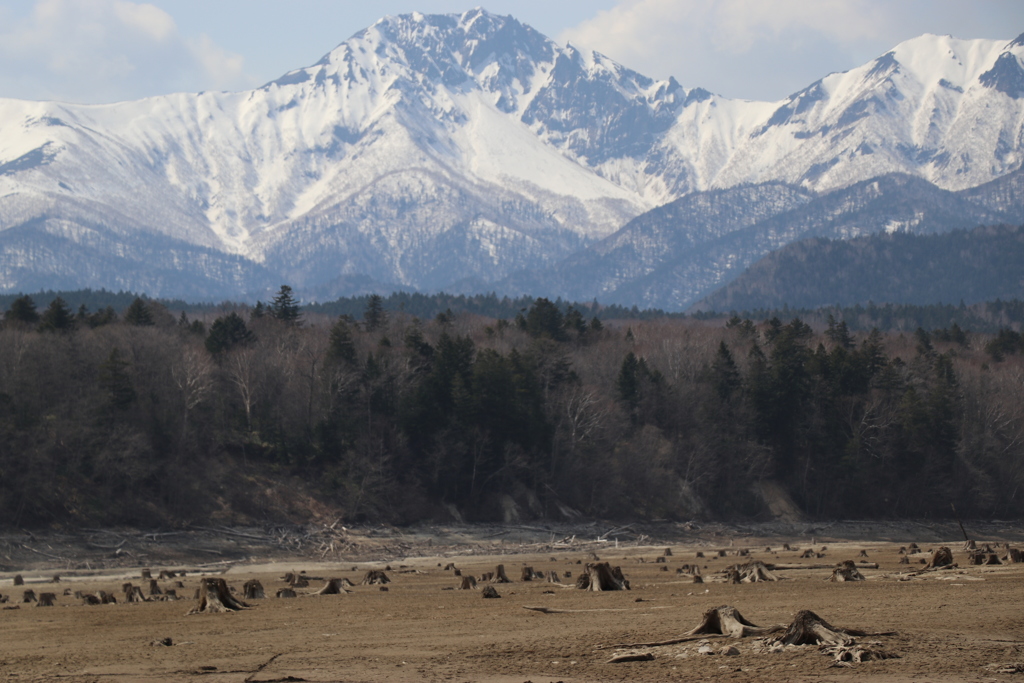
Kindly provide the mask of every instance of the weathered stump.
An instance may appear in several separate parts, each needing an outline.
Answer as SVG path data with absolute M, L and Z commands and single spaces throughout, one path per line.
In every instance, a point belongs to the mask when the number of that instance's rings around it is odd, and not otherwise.
M 39 594 L 38 600 L 36 604 L 37 607 L 53 607 L 56 600 L 56 595 L 51 592 L 44 592 Z
M 684 635 L 688 636 L 711 635 L 722 635 L 737 638 L 763 636 L 776 631 L 781 627 L 760 627 L 744 618 L 733 606 L 723 605 L 704 612 L 701 623 L 696 627 Z
M 369 570 L 365 575 L 360 585 L 381 585 L 390 583 L 391 581 L 384 571 L 378 570 Z
M 561 583 L 557 571 L 551 569 L 547 576 L 547 583 Z
M 791 624 L 786 628 L 784 632 L 771 638 L 770 642 L 785 645 L 851 645 L 854 641 L 854 636 L 865 636 L 865 632 L 853 629 L 846 629 L 835 627 L 822 619 L 812 611 L 802 610 L 796 614 Z
M 61 579 L 59 575 L 55 574 L 51 579 L 50 583 L 60 583 Z
M 598 563 L 590 563 L 585 566 L 585 571 L 577 582 L 577 588 L 581 588 L 581 582 L 584 576 L 588 577 L 584 589 L 596 592 L 607 591 L 630 590 L 629 582 L 624 577 L 619 567 L 612 568 L 608 562 L 600 562 Z
M 511 583 L 511 581 L 508 577 L 505 571 L 505 568 L 503 564 L 498 564 L 491 580 L 494 583 Z
M 150 579 L 149 588 L 149 596 L 158 596 L 163 594 L 163 592 L 160 588 L 156 579 Z
M 22 574 L 16 574 L 13 579 L 13 586 L 20 586 L 24 585 L 24 580 Z
M 462 577 L 458 590 L 472 590 L 476 589 L 477 585 L 476 579 L 473 576 L 467 575 Z
M 697 551 L 695 555 L 695 557 L 699 559 L 705 557 L 703 552 L 701 551 Z
M 868 556 L 866 550 L 862 549 L 859 554 L 859 557 L 867 558 Z
M 117 599 L 114 594 L 110 594 L 102 590 L 99 590 L 98 595 L 102 604 L 117 604 Z
M 281 588 L 276 593 L 276 598 L 293 598 L 298 597 L 296 593 L 293 589 L 289 588 Z
M 251 579 L 245 583 L 243 589 L 243 597 L 247 600 L 259 599 L 260 600 L 265 599 L 265 591 L 260 581 L 255 579 Z
M 522 567 L 520 580 L 524 582 L 528 582 L 533 580 L 534 574 L 533 568 L 525 566 Z
M 834 570 L 828 581 L 837 582 L 864 581 L 865 577 L 861 574 L 852 560 L 845 561 Z
M 1024 562 L 1024 553 L 1018 549 L 1013 548 L 1009 548 L 1006 555 L 1004 559 L 1010 563 L 1019 563 Z
M 765 564 L 759 561 L 752 561 L 741 565 L 737 565 L 729 569 L 734 569 L 739 579 L 733 583 L 750 583 L 768 581 L 777 581 L 778 579 L 767 567 Z
M 141 579 L 147 581 L 152 579 L 151 572 L 150 568 L 145 568 L 141 570 Z
M 176 577 L 176 572 L 167 570 L 161 570 L 158 578 L 161 580 L 172 579 Z
M 34 590 L 28 589 L 23 592 L 23 598 L 22 602 L 27 603 L 36 602 L 37 598 Z
M 953 558 L 951 550 L 947 547 L 943 546 L 934 552 L 930 561 L 927 563 L 926 568 L 934 568 L 953 565 Z
M 122 584 L 122 588 L 125 598 L 125 602 L 131 603 L 140 602 L 145 602 L 146 599 L 142 592 L 141 587 L 133 585 L 131 582 Z
M 485 586 L 482 592 L 482 597 L 486 599 L 498 598 L 502 597 L 500 595 L 494 587 L 490 585 Z
M 671 548 L 665 548 L 663 554 L 663 556 L 667 557 L 671 557 L 673 555 L 672 550 Z
M 232 595 L 225 580 L 221 578 L 203 578 L 200 583 L 198 604 L 186 614 L 232 612 L 241 610 L 250 607 L 245 603 L 238 600 Z
M 101 598 L 96 595 L 92 594 L 85 594 L 81 596 L 82 604 L 85 605 L 98 605 L 102 604 Z

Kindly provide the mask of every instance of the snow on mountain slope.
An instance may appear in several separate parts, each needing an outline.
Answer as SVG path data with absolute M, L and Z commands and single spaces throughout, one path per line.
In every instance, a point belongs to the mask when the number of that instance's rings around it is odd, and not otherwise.
M 177 94 L 109 105 L 89 106 L 0 100 L 0 232 L 21 226 L 16 249 L 0 235 L 0 264 L 18 262 L 17 273 L 46 273 L 54 259 L 71 264 L 74 244 L 107 244 L 113 256 L 139 258 L 139 239 L 170 239 L 177 246 L 173 263 L 192 289 L 215 253 L 242 258 L 256 269 L 249 281 L 230 258 L 221 266 L 231 277 L 209 279 L 209 298 L 261 294 L 273 273 L 296 286 L 323 291 L 358 276 L 423 289 L 438 289 L 460 282 L 492 283 L 522 269 L 543 269 L 606 236 L 642 212 L 695 191 L 777 181 L 819 192 L 895 171 L 915 175 L 950 190 L 977 185 L 1020 168 L 1024 107 L 1024 41 L 961 40 L 927 35 L 902 44 L 869 65 L 829 76 L 777 104 L 729 100 L 670 81 L 654 81 L 594 52 L 557 44 L 511 18 L 475 10 L 457 15 L 387 17 L 347 40 L 311 67 L 295 70 L 256 90 L 238 93 Z M 67 245 L 68 255 L 32 260 L 30 240 Z M 105 273 L 106 280 L 81 282 L 82 286 L 113 286 L 109 266 L 97 263 L 82 272 Z M 171 277 L 160 277 L 158 295 L 186 291 Z M 0 277 L 1 286 L 17 289 L 24 278 L 10 272 Z M 624 274 L 645 268 L 623 265 Z

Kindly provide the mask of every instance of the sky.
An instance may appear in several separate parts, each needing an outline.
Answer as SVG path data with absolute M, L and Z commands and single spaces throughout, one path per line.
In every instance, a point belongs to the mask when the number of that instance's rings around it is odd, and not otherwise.
M 259 86 L 291 70 L 310 65 L 346 39 L 382 16 L 412 12 L 459 13 L 478 5 L 482 0 L 211 0 L 0 0 L 0 97 L 90 103 L 105 103 L 183 91 L 238 90 Z M 829 73 L 853 68 L 883 54 L 900 42 L 925 33 L 950 34 L 960 38 L 1012 39 L 1024 32 L 1024 0 L 643 0 L 492 0 L 482 5 L 489 12 L 512 15 L 559 42 L 596 50 L 652 78 L 674 77 L 686 88 L 701 87 L 727 97 L 758 100 L 780 100 Z

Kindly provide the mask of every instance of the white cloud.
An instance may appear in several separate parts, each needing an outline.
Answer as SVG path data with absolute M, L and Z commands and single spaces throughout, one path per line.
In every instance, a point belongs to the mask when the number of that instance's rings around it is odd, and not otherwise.
M 1011 38 L 1024 29 L 1024 4 L 1016 0 L 977 0 L 968 8 L 958 0 L 709 0 L 623 0 L 563 33 L 560 38 L 602 52 L 640 71 L 656 77 L 674 76 L 686 87 L 701 86 L 729 96 L 756 99 L 780 99 L 831 71 L 851 69 L 905 40 L 925 32 L 950 33 L 966 38 Z
M 21 17 L 11 17 L 9 12 L 0 29 L 0 96 L 33 99 L 58 99 L 93 103 L 130 99 L 182 90 L 227 89 L 252 85 L 245 75 L 243 58 L 219 47 L 206 35 L 195 38 L 182 36 L 172 16 L 155 5 L 124 0 L 36 0 L 30 13 Z

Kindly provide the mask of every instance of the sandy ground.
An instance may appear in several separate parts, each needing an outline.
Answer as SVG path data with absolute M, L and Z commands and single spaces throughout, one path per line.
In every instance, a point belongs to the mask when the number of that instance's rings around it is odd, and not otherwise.
M 469 681 L 485 683 L 711 680 L 762 681 L 997 681 L 1017 678 L 990 668 L 1024 661 L 1024 564 L 971 566 L 950 528 L 915 525 L 860 527 L 811 528 L 812 535 L 778 535 L 775 529 L 664 528 L 658 536 L 635 529 L 599 540 L 599 534 L 561 536 L 565 529 L 500 528 L 390 532 L 375 542 L 393 548 L 404 543 L 407 554 L 386 559 L 366 531 L 348 536 L 371 556 L 319 560 L 320 550 L 287 556 L 283 550 L 210 563 L 204 553 L 164 564 L 147 563 L 155 578 L 161 569 L 188 570 L 184 578 L 158 581 L 162 589 L 175 588 L 184 600 L 85 606 L 73 593 L 103 590 L 122 596 L 121 583 L 131 581 L 149 591 L 138 566 L 115 566 L 124 555 L 88 560 L 89 568 L 67 569 L 71 547 L 65 538 L 6 536 L 8 570 L 0 574 L 0 594 L 11 598 L 0 612 L 0 678 L 16 681 L 392 681 Z M 652 647 L 618 647 L 676 639 L 698 624 L 705 609 L 730 604 L 758 626 L 789 622 L 796 610 L 811 609 L 836 626 L 897 634 L 859 638 L 900 657 L 839 668 L 813 645 L 767 654 L 761 639 L 710 639 L 713 650 L 735 645 L 739 655 L 698 655 L 699 641 Z M 238 613 L 185 615 L 195 604 L 193 594 L 203 575 L 219 575 L 240 591 L 246 579 L 260 579 L 269 597 Z M 865 582 L 831 584 L 829 567 L 777 570 L 780 581 L 737 585 L 724 584 L 723 568 L 750 559 L 776 564 L 829 565 L 849 559 L 880 564 L 878 569 L 864 569 Z M 593 555 L 621 567 L 633 590 L 595 593 L 568 587 Z M 483 599 L 480 590 L 453 590 L 459 581 L 447 564 L 476 577 L 502 563 L 513 583 L 496 585 L 501 599 Z M 960 567 L 909 577 L 940 544 L 950 546 Z M 293 600 L 273 597 L 287 570 L 304 571 L 313 579 Z M 982 529 L 984 540 L 1022 547 L 1020 530 L 999 522 Z M 20 567 L 12 549 L 22 545 L 63 558 Z M 305 596 L 336 576 L 356 583 L 347 595 Z M 24 589 L 57 593 L 57 605 L 48 609 L 21 602 Z M 519 580 L 523 566 L 562 577 L 563 585 Z M 383 568 L 392 581 L 386 588 L 359 585 L 366 570 Z M 649 662 L 607 663 L 613 653 L 634 651 L 654 654 Z M 706 584 L 695 584 L 675 572 L 681 565 L 699 562 Z M 923 550 L 901 565 L 899 549 L 915 540 Z M 144 559 L 184 553 L 176 548 L 146 553 Z M 14 587 L 12 573 L 20 571 L 27 585 Z M 802 558 L 807 547 L 825 557 Z M 523 607 L 543 607 L 564 612 L 543 613 Z

